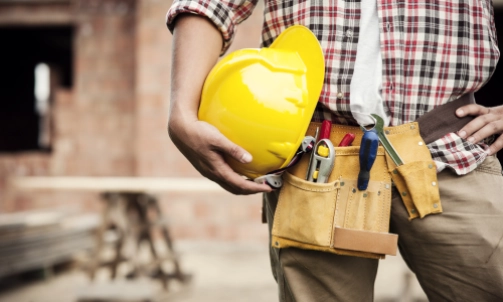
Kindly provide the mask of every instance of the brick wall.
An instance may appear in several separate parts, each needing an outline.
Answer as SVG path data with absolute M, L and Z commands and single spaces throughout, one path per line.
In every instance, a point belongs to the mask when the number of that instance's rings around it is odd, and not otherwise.
M 49 24 L 74 24 L 74 81 L 72 89 L 57 89 L 53 94 L 54 133 L 53 150 L 48 154 L 33 152 L 10 154 L 0 154 L 0 212 L 10 212 L 30 209 L 51 208 L 62 208 L 75 211 L 99 211 L 101 206 L 98 193 L 46 190 L 34 192 L 16 192 L 8 188 L 6 181 L 9 176 L 137 176 L 198 177 L 198 173 L 179 152 L 169 139 L 166 130 L 169 100 L 171 36 L 165 25 L 165 15 L 172 1 L 144 0 L 74 0 L 55 8 L 49 5 L 20 4 L 0 7 L 0 15 L 10 16 L 7 22 L 0 22 L 0 27 L 15 24 L 29 26 Z M 260 223 L 261 196 L 234 196 L 223 191 L 219 193 L 166 193 L 158 195 L 171 227 L 174 238 L 187 238 L 264 241 L 267 237 L 266 226 Z M 259 43 L 262 7 L 258 7 L 251 18 L 239 27 L 237 36 L 231 50 L 246 47 L 257 47 Z M 36 22 L 28 17 L 36 14 Z

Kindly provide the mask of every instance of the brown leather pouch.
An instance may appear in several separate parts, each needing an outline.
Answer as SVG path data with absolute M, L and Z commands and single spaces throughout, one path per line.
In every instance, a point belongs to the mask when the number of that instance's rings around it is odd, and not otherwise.
M 359 143 L 361 139 L 362 131 L 356 127 L 341 126 L 335 125 L 332 129 L 330 138 L 336 146 L 346 133 L 351 132 L 357 135 L 352 147 L 335 147 L 336 155 L 334 167 L 327 183 L 315 183 L 305 180 L 309 156 L 305 155 L 298 164 L 286 172 L 283 177 L 284 183 L 280 193 L 272 230 L 272 246 L 279 248 L 294 247 L 369 258 L 384 258 L 385 254 L 396 255 L 397 235 L 388 234 L 391 202 L 391 177 L 388 171 L 384 149 L 380 147 L 375 161 L 370 173 L 370 179 L 368 189 L 360 192 L 357 188 L 357 178 L 359 170 Z M 308 131 L 307 135 L 313 135 L 317 124 L 312 123 Z

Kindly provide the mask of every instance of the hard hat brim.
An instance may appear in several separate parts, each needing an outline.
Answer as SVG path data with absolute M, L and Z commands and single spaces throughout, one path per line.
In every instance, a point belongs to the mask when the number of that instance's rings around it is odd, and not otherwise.
M 275 40 L 269 48 L 282 49 L 297 52 L 306 66 L 307 70 L 307 81 L 310 102 L 317 102 L 321 92 L 324 83 L 325 65 L 323 50 L 317 38 L 307 27 L 300 25 L 293 25 L 282 32 Z

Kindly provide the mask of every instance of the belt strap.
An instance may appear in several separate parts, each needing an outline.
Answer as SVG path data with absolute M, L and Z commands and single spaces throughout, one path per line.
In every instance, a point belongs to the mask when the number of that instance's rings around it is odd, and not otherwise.
M 440 106 L 425 114 L 415 121 L 418 122 L 421 136 L 426 144 L 433 142 L 449 133 L 458 131 L 469 122 L 475 118 L 472 116 L 467 116 L 460 118 L 456 116 L 455 111 L 460 107 L 469 104 L 475 104 L 474 93 L 468 93 L 453 101 Z

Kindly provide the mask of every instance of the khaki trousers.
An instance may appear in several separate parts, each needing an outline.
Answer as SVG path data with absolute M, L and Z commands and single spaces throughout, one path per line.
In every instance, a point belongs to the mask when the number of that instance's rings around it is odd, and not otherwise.
M 489 156 L 475 171 L 463 176 L 458 176 L 450 170 L 445 170 L 438 174 L 438 179 L 443 210 L 442 214 L 431 215 L 421 219 L 408 220 L 408 216 L 397 191 L 393 193 L 391 220 L 390 226 L 391 232 L 399 235 L 399 251 L 409 267 L 416 275 L 430 301 L 503 301 L 503 177 L 500 163 L 495 156 Z M 316 302 L 327 301 L 343 301 L 354 302 L 373 301 L 374 282 L 378 266 L 378 260 L 344 256 L 314 251 L 291 248 L 281 249 L 271 248 L 271 262 L 273 274 L 278 284 L 280 301 Z M 270 232 L 277 201 L 278 191 L 264 195 Z

